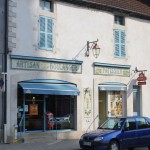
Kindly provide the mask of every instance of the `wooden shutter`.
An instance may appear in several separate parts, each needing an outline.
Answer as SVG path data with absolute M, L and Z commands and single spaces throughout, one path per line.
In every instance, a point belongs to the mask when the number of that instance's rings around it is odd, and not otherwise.
M 115 48 L 115 57 L 119 57 L 120 55 L 120 50 L 119 49 L 120 45 L 119 34 L 119 30 L 115 30 L 114 32 L 114 36 Z
M 53 20 L 54 19 L 43 16 L 40 16 L 39 23 L 39 48 L 48 50 L 52 50 L 53 48 Z
M 52 49 L 53 47 L 53 19 L 49 18 L 47 20 L 47 47 L 48 49 Z
M 114 46 L 115 46 L 114 50 L 115 52 L 114 53 L 115 57 L 124 58 L 126 57 L 126 53 L 125 42 L 125 31 L 121 30 L 114 30 Z
M 124 57 L 122 58 L 126 57 L 126 53 L 125 42 L 125 31 L 120 31 L 120 39 L 121 43 L 120 41 L 121 47 L 120 46 L 121 52 L 121 57 Z
M 46 33 L 46 28 L 45 27 L 46 21 L 45 16 L 44 18 L 43 16 L 39 18 L 39 33 L 40 31 L 39 36 L 39 47 L 41 48 L 45 48 L 46 44 L 45 46 L 46 37 L 45 35 Z

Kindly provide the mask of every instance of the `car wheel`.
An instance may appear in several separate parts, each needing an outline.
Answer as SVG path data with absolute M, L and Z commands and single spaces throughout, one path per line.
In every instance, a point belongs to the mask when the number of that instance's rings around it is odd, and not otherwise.
M 108 148 L 108 150 L 119 150 L 119 145 L 117 141 L 114 140 L 110 142 Z

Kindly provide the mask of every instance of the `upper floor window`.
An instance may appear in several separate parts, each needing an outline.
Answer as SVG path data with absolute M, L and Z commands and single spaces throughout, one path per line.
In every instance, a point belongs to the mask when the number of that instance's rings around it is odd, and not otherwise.
M 47 0 L 40 0 L 40 4 L 41 8 L 50 12 L 53 12 L 54 10 L 54 6 L 53 1 Z
M 116 14 L 114 18 L 115 24 L 122 25 L 124 26 L 125 24 L 125 18 L 122 16 L 118 16 Z
M 126 44 L 125 46 L 126 38 L 125 31 L 123 30 L 116 30 L 115 28 L 114 33 L 114 56 L 120 58 L 125 58 L 126 56 Z
M 52 50 L 54 46 L 53 39 L 53 29 L 54 31 L 53 26 L 54 26 L 53 19 L 45 16 L 40 16 L 39 19 L 39 48 L 42 49 L 48 50 Z

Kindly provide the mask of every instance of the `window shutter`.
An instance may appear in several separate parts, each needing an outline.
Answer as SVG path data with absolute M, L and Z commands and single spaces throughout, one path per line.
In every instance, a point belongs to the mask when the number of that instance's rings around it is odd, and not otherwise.
M 52 49 L 53 47 L 53 19 L 49 19 L 51 18 L 47 19 L 47 47 L 48 49 Z
M 114 50 L 115 48 L 115 54 L 114 52 L 115 57 L 124 58 L 126 57 L 126 53 L 125 42 L 125 31 L 121 30 L 115 30 L 114 33 L 114 42 L 115 46 Z
M 119 51 L 120 44 L 119 39 L 119 30 L 115 30 L 114 32 L 114 36 L 115 40 L 114 38 L 115 44 L 115 57 L 119 57 L 120 54 Z
M 126 56 L 125 45 L 125 31 L 120 31 L 121 37 L 121 57 L 125 57 Z
M 45 17 L 40 17 L 39 24 L 40 28 L 40 32 L 39 35 L 40 33 L 39 37 L 40 35 L 39 40 L 39 47 L 41 48 L 45 48 L 45 44 L 46 38 L 45 36 L 46 32 L 45 25 L 46 21 Z
M 54 46 L 52 45 L 54 45 L 53 42 L 53 19 L 51 18 L 46 17 L 42 16 L 40 16 L 39 21 L 39 48 L 48 50 L 52 50 Z

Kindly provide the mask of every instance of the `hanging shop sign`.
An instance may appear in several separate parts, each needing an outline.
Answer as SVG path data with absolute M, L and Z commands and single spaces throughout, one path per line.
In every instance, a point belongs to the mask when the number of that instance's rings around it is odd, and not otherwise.
M 143 72 L 141 72 L 140 74 L 139 72 L 139 77 L 137 78 L 138 84 L 139 85 L 146 85 L 146 82 L 147 78 Z
M 12 69 L 16 69 L 29 70 L 46 71 L 55 71 L 60 72 L 77 73 L 81 73 L 82 71 L 82 65 L 80 64 L 67 62 L 63 62 L 49 61 L 34 60 L 20 59 L 12 59 L 11 62 Z

